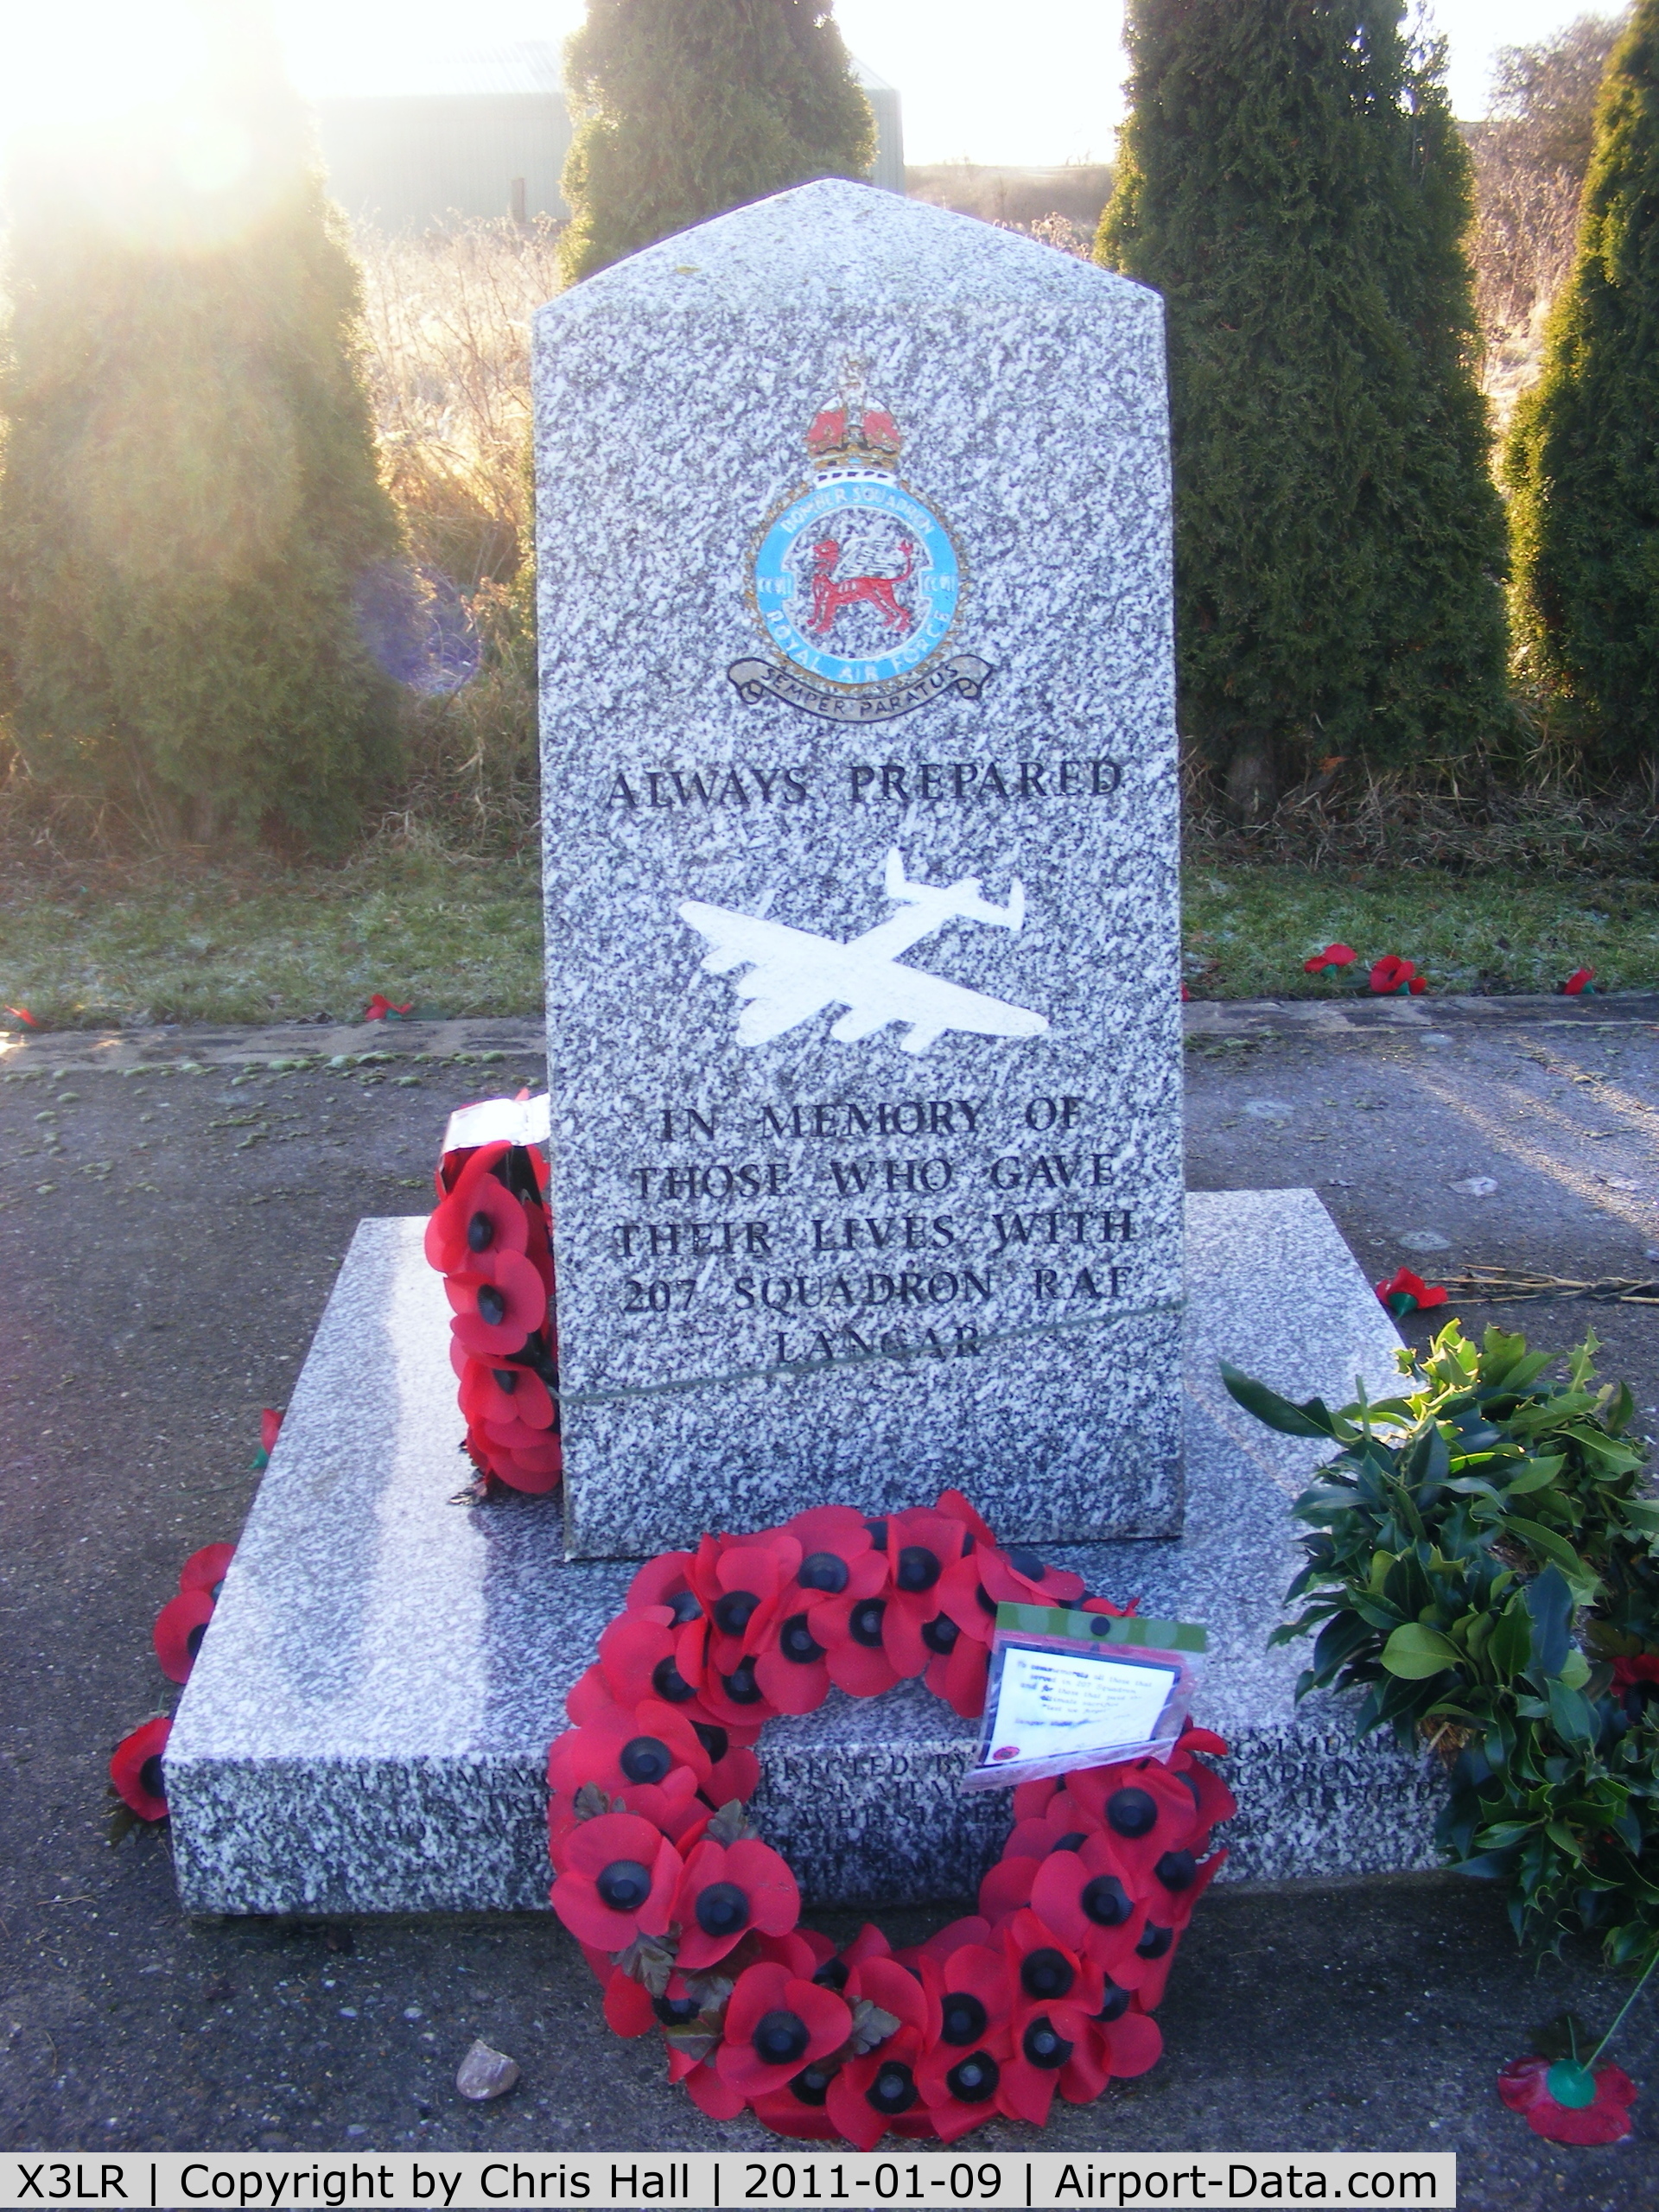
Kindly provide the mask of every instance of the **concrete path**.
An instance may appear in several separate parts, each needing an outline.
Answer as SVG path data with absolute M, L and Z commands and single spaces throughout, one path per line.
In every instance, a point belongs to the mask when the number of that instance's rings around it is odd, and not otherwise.
M 550 1918 L 397 1924 L 187 1923 L 174 1904 L 164 1834 L 104 1843 L 104 1763 L 116 1738 L 169 1700 L 149 1649 L 149 1626 L 191 1548 L 236 1535 L 252 1492 L 259 1406 L 284 1404 L 341 1253 L 361 1214 L 425 1211 L 435 1143 L 454 1105 L 543 1079 L 535 1025 L 476 1022 L 391 1028 L 48 1034 L 0 1054 L 0 1592 L 6 1704 L 0 1840 L 0 2142 L 34 2148 L 747 2147 L 759 2133 L 712 2126 L 660 2081 L 655 2051 L 608 2036 L 587 1972 Z M 1602 2023 L 1622 1996 L 1583 1951 L 1535 1973 L 1516 1957 L 1496 1897 L 1435 1878 L 1312 1891 L 1212 1893 L 1199 1913 L 1161 2013 L 1168 2054 L 1158 2070 L 1050 2127 L 1054 2148 L 1446 2147 L 1460 2152 L 1466 2207 L 1659 2208 L 1659 2005 L 1644 1998 L 1618 2054 L 1644 2091 L 1635 2144 L 1588 2153 L 1551 2149 L 1497 2104 L 1492 2077 L 1564 2004 Z M 1659 1002 L 1561 1000 L 1189 1007 L 1189 1180 L 1198 1187 L 1314 1185 L 1374 1278 L 1406 1262 L 1429 1277 L 1481 1262 L 1585 1278 L 1659 1272 Z M 1659 1429 L 1659 1335 L 1651 1307 L 1550 1303 L 1466 1310 L 1563 1345 L 1593 1319 L 1607 1374 L 1630 1376 L 1650 1429 Z M 479 2033 L 519 2059 L 523 2082 L 496 2107 L 466 2107 L 452 2086 L 460 2056 Z M 1016 2148 L 1027 2132 L 1003 2126 L 986 2144 Z

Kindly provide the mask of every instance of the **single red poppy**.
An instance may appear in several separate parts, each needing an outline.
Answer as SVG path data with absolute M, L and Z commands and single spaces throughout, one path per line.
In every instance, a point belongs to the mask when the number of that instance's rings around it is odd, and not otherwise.
M 181 1592 L 191 1589 L 206 1589 L 216 1600 L 236 1548 L 228 1542 L 206 1546 L 192 1554 L 181 1568 L 178 1586 Z
M 1114 1982 L 1108 1982 L 1100 2010 L 1094 2016 L 1090 2025 L 1100 2045 L 1106 2070 L 1111 2077 L 1131 2079 L 1151 2069 L 1162 2055 L 1162 2033 L 1156 2021 L 1141 2009 L 1141 1999 Z
M 715 1727 L 728 1734 L 742 1731 L 752 1739 L 764 1723 L 774 1717 L 776 1712 L 759 1682 L 756 1656 L 744 1656 L 724 1675 L 706 1665 L 698 1693 L 698 1705 L 704 1725 Z
M 709 1967 L 728 1955 L 752 1926 L 763 1933 L 781 1934 L 795 1927 L 799 1913 L 799 1892 L 793 1875 L 782 1856 L 755 1839 L 746 1839 L 725 1847 L 705 1836 L 690 1854 L 681 1882 L 673 1915 L 684 1929 L 677 1960 L 683 1972 Z
M 860 1595 L 881 1588 L 886 1576 L 886 1559 L 876 1538 L 882 1523 L 868 1519 L 852 1508 L 834 1505 L 807 1509 L 791 1516 L 783 1526 L 800 1545 L 803 1563 L 812 1562 L 804 1573 L 797 1573 L 798 1586 L 813 1599 L 842 1594 L 855 1588 Z M 848 1580 L 838 1577 L 833 1562 L 839 1561 L 848 1571 Z
M 1597 970 L 1590 967 L 1580 967 L 1555 988 L 1559 994 L 1569 995 L 1595 995 L 1592 981 Z
M 888 1601 L 883 1620 L 883 1642 L 889 1661 L 902 1679 L 922 1675 L 935 1656 L 949 1657 L 960 1638 L 960 1630 L 942 1607 L 941 1586 L 945 1573 L 974 1550 L 974 1540 L 959 1522 L 936 1510 L 919 1510 L 891 1515 L 886 1518 L 886 1555 L 889 1578 Z M 943 1629 L 932 1629 L 935 1620 L 944 1623 Z
M 1200 1853 L 1208 1849 L 1211 1830 L 1236 1815 L 1236 1801 L 1224 1780 L 1195 1753 L 1205 1752 L 1223 1757 L 1227 1748 L 1224 1740 L 1212 1732 L 1187 1725 L 1166 1764 L 1193 1796 L 1198 1831 L 1189 1847 Z
M 795 2075 L 840 2049 L 852 2031 L 852 2011 L 840 1996 L 807 1979 L 791 1975 L 779 1964 L 751 1965 L 738 1978 L 726 2010 L 723 2040 L 715 2056 L 721 2078 L 751 2099 L 784 2089 Z
M 1043 1813 L 1017 1820 L 1004 1846 L 1004 1856 L 1023 1855 L 1041 1860 L 1057 1849 L 1077 1850 L 1087 1836 L 1100 1833 L 1100 1821 L 1078 1805 L 1063 1790 L 1052 1798 Z
M 1190 1847 L 1198 1832 L 1196 1802 L 1190 1788 L 1164 1764 L 1151 1757 L 1077 1770 L 1066 1775 L 1065 1796 L 1110 1838 L 1116 1862 L 1126 1869 L 1136 1894 L 1146 1894 L 1154 1863 L 1166 1853 Z
M 1028 1905 L 1041 1859 L 1027 1853 L 1006 1854 L 988 1870 L 980 1885 L 976 1898 L 980 1913 L 995 1929 L 999 1929 L 1018 1910 Z
M 284 1410 L 269 1407 L 261 1408 L 261 1449 L 268 1455 L 274 1451 L 284 1419 Z
M 702 1793 L 708 1802 L 717 1808 L 734 1801 L 747 1803 L 760 1783 L 760 1764 L 754 1752 L 747 1747 L 731 1744 L 721 1757 L 715 1759 Z
M 153 1821 L 167 1817 L 168 1809 L 162 1754 L 171 1732 L 172 1719 L 163 1717 L 150 1720 L 129 1734 L 118 1745 L 110 1762 L 109 1773 L 111 1785 L 128 1807 L 142 1819 Z
M 1035 1910 L 1027 1908 L 1016 1912 L 999 1931 L 1011 1979 L 1014 2018 L 1017 2024 L 1023 2013 L 1033 2008 L 1070 2004 L 1091 2014 L 1101 2000 L 1103 1980 L 1101 1967 L 1084 1953 L 1062 1942 Z
M 539 1273 L 523 1255 L 505 1251 L 482 1255 L 472 1273 L 446 1276 L 443 1287 L 454 1315 L 451 1330 L 464 1351 L 474 1358 L 489 1360 L 518 1352 L 532 1332 L 540 1328 L 547 1313 L 547 1293 Z
M 613 1802 L 616 1808 L 647 1820 L 674 1843 L 683 1859 L 699 1840 L 712 1815 L 709 1804 L 699 1796 L 695 1775 L 686 1767 L 676 1767 L 660 1785 L 630 1783 Z M 563 1872 L 565 1846 L 569 1836 L 582 1823 L 574 1809 L 574 1797 L 554 1789 L 549 1797 L 550 1857 L 556 1872 Z
M 989 1923 L 981 1916 L 975 1914 L 963 1916 L 948 1923 L 916 1948 L 917 1957 L 925 1956 L 942 1963 L 957 1950 L 967 1945 L 987 1945 L 991 1933 Z
M 1640 1719 L 1649 1701 L 1659 1700 L 1659 1654 L 1644 1653 L 1612 1659 L 1612 1688 L 1631 1721 Z
M 1135 1950 L 1146 1927 L 1153 1898 L 1138 1891 L 1135 1875 L 1103 1834 L 1088 1835 L 1076 1849 L 1056 1849 L 1040 1862 L 1031 1886 L 1030 1910 L 1065 1942 L 1100 1966 L 1107 1975 L 1128 1987 L 1138 1986 L 1144 1969 Z
M 1016 1822 L 1025 1819 L 1041 1817 L 1061 1787 L 1060 1777 L 1036 1777 L 1015 1786 L 1012 1794 L 1013 1811 Z
M 755 1537 L 703 1537 L 687 1572 L 690 1586 L 709 1622 L 709 1662 L 715 1675 L 723 1678 L 767 1646 L 783 1591 L 791 1581 L 803 1557 L 798 1541 L 787 1529 L 777 1529 Z
M 25 1026 L 35 1029 L 41 1026 L 30 1011 L 24 1007 L 7 1005 L 3 1010 L 22 1022 Z
M 391 1001 L 383 994 L 377 992 L 372 997 L 361 1018 L 365 1023 L 399 1017 L 406 1017 L 412 1012 L 413 1001 L 399 1004 Z
M 701 1789 L 710 1775 L 712 1762 L 690 1724 L 674 1707 L 658 1700 L 645 1700 L 632 1708 L 614 1707 L 598 1712 L 555 1740 L 549 1755 L 549 1779 L 554 1788 L 573 1796 L 583 1784 L 593 1783 L 611 1796 L 626 1791 L 629 1787 L 663 1785 L 676 1765 L 690 1769 Z
M 1189 1002 L 1192 995 L 1185 981 L 1182 979 L 1179 982 L 1179 998 L 1182 1003 Z
M 987 2026 L 977 2034 L 957 2044 L 945 2037 L 924 2052 L 915 2069 L 916 2080 L 937 2133 L 947 2144 L 1000 2115 L 996 2101 L 1002 2069 L 1012 2056 L 1013 2042 L 1005 2020 L 1001 2026 Z
M 941 1491 L 935 1501 L 934 1510 L 960 1522 L 977 1542 L 995 1549 L 996 1540 L 992 1530 L 963 1491 L 952 1487 Z
M 1358 957 L 1354 949 L 1343 944 L 1333 943 L 1329 944 L 1319 953 L 1304 962 L 1305 973 L 1319 975 L 1329 969 L 1341 969 L 1354 963 Z
M 676 1598 L 690 1592 L 689 1572 L 694 1555 L 688 1552 L 666 1552 L 647 1561 L 638 1569 L 630 1584 L 625 1605 L 630 1611 L 664 1605 L 673 1605 Z M 700 1602 L 695 1601 L 686 1618 L 696 1618 L 701 1614 Z
M 658 1604 L 619 1614 L 601 1635 L 598 1649 L 606 1683 L 618 1703 L 629 1704 L 651 1696 L 681 1707 L 691 1704 L 702 1677 L 702 1639 L 694 1622 L 690 1637 L 677 1624 L 671 1606 Z
M 941 1579 L 939 1589 L 941 1608 L 964 1634 L 988 1645 L 995 1623 L 996 1607 L 1001 1603 L 1053 1606 L 1069 1606 L 1085 1594 L 1082 1576 L 1046 1565 L 1035 1552 L 1020 1547 L 1009 1551 L 976 1543 L 971 1553 L 959 1560 Z
M 551 1889 L 555 1913 L 578 1940 L 612 1953 L 623 1949 L 640 1935 L 662 1936 L 668 1930 L 684 1864 L 677 1850 L 652 1823 L 632 1812 L 606 1814 L 579 1824 L 564 1841 L 564 1868 Z
M 851 1508 L 815 1508 L 793 1516 L 785 1527 L 801 1547 L 801 1558 L 788 1584 L 779 1592 L 769 1637 L 755 1658 L 757 1677 L 763 1693 L 779 1712 L 799 1715 L 817 1709 L 827 1697 L 831 1683 L 827 1649 L 813 1631 L 811 1609 L 833 1597 L 857 1602 L 886 1595 L 887 1579 L 887 1557 L 874 1545 L 870 1523 Z
M 722 2081 L 711 2060 L 703 2060 L 679 2076 L 695 2104 L 709 2118 L 718 2120 L 734 2120 L 745 2110 L 747 2101 L 742 2093 Z M 671 2061 L 670 2079 L 677 2078 Z
M 494 1443 L 486 1430 L 480 1427 L 467 1431 L 465 1447 L 480 1470 L 495 1475 L 510 1487 L 527 1494 L 543 1494 L 558 1487 L 563 1471 L 562 1441 L 554 1434 L 532 1448 L 510 1449 Z
M 441 1274 L 472 1273 L 482 1258 L 505 1249 L 524 1255 L 530 1241 L 530 1220 L 524 1203 L 504 1185 L 498 1174 L 512 1147 L 503 1143 L 480 1147 L 472 1156 L 452 1192 L 443 1198 L 429 1219 L 424 1236 L 424 1252 L 429 1264 Z
M 989 1646 L 963 1634 L 949 1614 L 941 1612 L 923 1630 L 923 1637 L 932 1652 L 925 1677 L 928 1689 L 963 1719 L 977 1719 L 983 1714 L 988 1679 Z
M 573 1726 L 581 1727 L 594 1721 L 613 1717 L 618 1703 L 609 1692 L 603 1668 L 596 1662 L 589 1665 L 576 1680 L 565 1699 L 565 1711 Z
M 884 1647 L 884 1621 L 889 1600 L 883 1595 L 855 1598 L 849 1593 L 821 1600 L 809 1609 L 806 1618 L 810 1635 L 824 1651 L 824 1662 L 830 1681 L 849 1694 L 865 1698 L 882 1694 L 900 1679 Z
M 1390 1280 L 1375 1286 L 1377 1297 L 1396 1319 L 1402 1319 L 1417 1310 L 1430 1310 L 1446 1305 L 1449 1295 L 1442 1286 L 1427 1286 L 1421 1277 L 1402 1266 Z
M 452 1338 L 452 1363 L 458 1367 L 460 1408 L 469 1424 L 482 1425 L 495 1443 L 507 1448 L 534 1449 L 545 1444 L 556 1420 L 556 1408 L 545 1383 L 528 1368 L 505 1363 L 494 1365 L 467 1357 Z
M 819 1931 L 798 1927 L 779 1934 L 754 1933 L 752 1938 L 754 1953 L 753 1962 L 782 1966 L 791 1976 L 809 1980 L 814 1979 L 819 1967 L 836 1955 L 834 1943 Z
M 1179 1889 L 1169 1888 L 1166 1876 L 1161 1877 L 1135 1951 L 1143 1968 L 1135 1990 L 1140 2006 L 1150 2013 L 1162 2000 L 1181 1936 L 1190 1923 L 1196 1904 L 1229 1855 L 1222 1849 L 1192 1867 L 1190 1881 L 1182 1872 Z M 1173 1854 L 1184 1859 L 1187 1853 Z
M 1006 2116 L 1045 2125 L 1057 2088 L 1074 2101 L 1087 2101 L 1104 2087 L 1106 2076 L 1097 2040 L 1093 2039 L 1090 2014 L 1080 2005 L 1062 2001 L 1026 2007 L 1015 2014 L 1012 2032 L 1012 2054 L 1001 2070 L 996 2104 Z
M 918 1963 L 923 1988 L 930 2004 L 929 2022 L 937 2018 L 938 2028 L 931 2038 L 927 2066 L 941 2072 L 949 2070 L 951 2051 L 958 2055 L 1001 2032 L 1007 2024 L 1013 2006 L 1013 1985 L 1006 1951 L 984 1942 L 957 1942 L 944 1957 L 930 1956 L 925 1949 Z
M 753 2098 L 751 2107 L 756 2118 L 772 2131 L 790 2139 L 818 2141 L 834 2140 L 836 2133 L 825 2108 L 828 2091 L 836 2069 L 826 2063 L 809 2066 L 791 2079 L 782 2089 Z
M 192 1588 L 182 1591 L 165 1605 L 157 1617 L 152 1632 L 153 1647 L 162 1671 L 171 1681 L 181 1684 L 188 1679 L 208 1623 L 215 1609 L 215 1599 L 207 1588 Z
M 797 1715 L 815 1712 L 828 1696 L 831 1684 L 825 1647 L 817 1642 L 806 1609 L 780 1614 L 775 1624 L 774 1640 L 753 1657 L 753 1670 L 758 1685 L 772 1707 L 779 1713 Z
M 1414 962 L 1395 956 L 1386 956 L 1373 963 L 1370 974 L 1370 990 L 1376 995 L 1417 995 L 1427 990 L 1427 980 L 1419 975 Z
M 1512 2061 L 1498 2075 L 1498 2093 L 1509 2108 L 1524 2114 L 1532 2131 L 1548 2139 L 1580 2146 L 1621 2140 L 1633 2133 L 1630 2109 L 1638 2094 L 1636 2085 L 1622 2069 L 1611 2063 L 1596 2069 L 1592 2077 L 1588 2069 L 1567 2060 L 1552 2063 L 1539 2056 Z
M 828 2111 L 838 2133 L 864 2151 L 872 2150 L 883 2134 L 908 2114 L 927 2113 L 917 2077 L 927 2045 L 921 2030 L 906 2024 L 868 2053 L 846 2060 L 830 2085 L 826 2101 Z

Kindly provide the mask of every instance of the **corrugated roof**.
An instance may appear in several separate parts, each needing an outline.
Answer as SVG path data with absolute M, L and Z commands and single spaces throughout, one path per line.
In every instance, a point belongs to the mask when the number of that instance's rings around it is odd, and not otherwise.
M 506 44 L 448 54 L 384 51 L 372 65 L 336 73 L 331 72 L 307 88 L 321 99 L 434 98 L 446 96 L 484 96 L 563 95 L 563 47 L 551 41 Z M 849 56 L 853 75 L 866 92 L 893 92 L 893 87 L 855 56 Z

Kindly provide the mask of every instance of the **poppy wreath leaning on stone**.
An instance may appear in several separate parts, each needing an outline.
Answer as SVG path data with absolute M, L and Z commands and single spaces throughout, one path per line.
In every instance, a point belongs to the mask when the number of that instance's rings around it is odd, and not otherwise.
M 178 1593 L 162 1607 L 153 1627 L 152 1640 L 158 1663 L 168 1680 L 181 1685 L 189 1678 L 234 1553 L 234 1545 L 219 1542 L 193 1552 L 180 1571 Z M 129 1815 L 145 1821 L 159 1821 L 168 1815 L 162 1759 L 171 1732 L 172 1719 L 157 1714 L 130 1732 L 117 1745 L 109 1767 L 111 1789 Z
M 1073 2102 L 1092 2101 L 1112 2077 L 1145 2073 L 1162 2051 L 1154 2012 L 1194 1905 L 1225 1858 L 1210 1832 L 1236 1810 L 1231 1793 L 1197 1754 L 1225 1752 L 1219 1737 L 1189 1726 L 1166 1762 L 1147 1757 L 1016 1787 L 1012 1834 L 980 1888 L 977 1912 L 900 1951 L 868 1924 L 843 1950 L 800 1922 L 797 1880 L 743 1809 L 760 1778 L 753 1746 L 768 1719 L 816 1710 L 833 1688 L 871 1697 L 918 1675 L 964 1719 L 982 1713 L 995 1608 L 1001 1600 L 1124 1611 L 1027 1551 L 1004 1550 L 962 1493 L 946 1490 L 933 1507 L 868 1518 L 848 1506 L 816 1507 L 759 1535 L 711 1536 L 645 1564 L 566 1704 L 572 1726 L 552 1745 L 549 1765 L 552 1904 L 603 1987 L 605 2018 L 620 2035 L 664 2034 L 670 2074 L 710 2117 L 727 2120 L 747 2108 L 782 2136 L 874 2145 L 885 2132 L 949 2142 L 998 2115 L 1045 2123 L 1055 2093 Z
M 546 1163 L 535 1149 L 499 1141 L 445 1153 L 436 1173 L 439 1203 L 426 1225 L 425 1252 L 429 1263 L 445 1276 L 445 1291 L 453 1311 L 451 1361 L 459 1380 L 459 1405 L 467 1425 L 463 1446 L 479 1472 L 524 1492 L 549 1492 L 558 1486 L 563 1465 L 559 1429 L 557 1348 Z

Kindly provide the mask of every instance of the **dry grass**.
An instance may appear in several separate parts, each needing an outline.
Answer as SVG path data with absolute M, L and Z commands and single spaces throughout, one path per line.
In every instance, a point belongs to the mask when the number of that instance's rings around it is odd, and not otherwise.
M 530 319 L 560 288 L 556 261 L 557 225 L 543 216 L 523 226 L 506 219 L 474 221 L 415 238 L 389 238 L 365 229 L 354 240 L 363 269 L 372 397 L 388 480 L 408 524 L 415 559 L 445 574 L 463 592 L 512 580 L 527 550 L 529 525 Z
M 1618 786 L 1596 786 L 1572 754 L 1541 741 L 1525 762 L 1497 764 L 1478 755 L 1464 762 L 1422 763 L 1389 772 L 1344 760 L 1284 794 L 1271 814 L 1249 824 L 1232 820 L 1211 769 L 1193 753 L 1183 763 L 1183 820 L 1189 861 L 1285 866 L 1325 875 L 1366 869 L 1427 869 L 1454 876 L 1527 873 L 1545 879 L 1659 874 L 1659 766 L 1649 778 Z
M 479 671 L 461 689 L 416 700 L 410 708 L 408 775 L 397 808 L 382 823 L 378 841 L 423 853 L 447 850 L 483 855 L 519 852 L 534 837 L 538 815 L 532 563 L 533 498 L 530 463 L 530 322 L 535 310 L 559 290 L 556 223 L 543 217 L 524 226 L 507 219 L 473 221 L 414 239 L 359 233 L 368 326 L 371 389 L 388 480 L 404 518 L 416 563 L 447 578 L 465 601 L 480 645 Z

